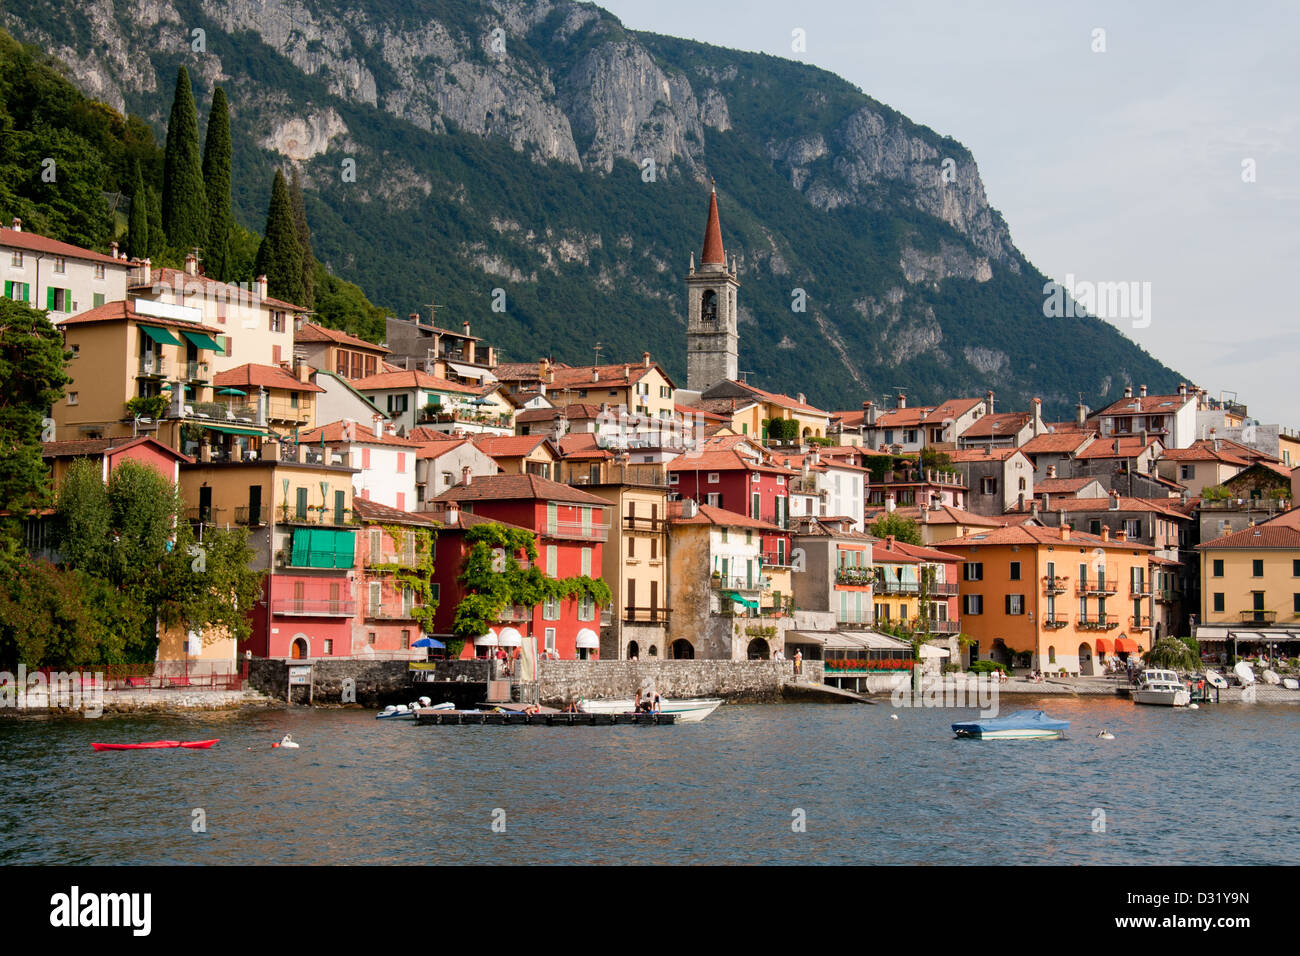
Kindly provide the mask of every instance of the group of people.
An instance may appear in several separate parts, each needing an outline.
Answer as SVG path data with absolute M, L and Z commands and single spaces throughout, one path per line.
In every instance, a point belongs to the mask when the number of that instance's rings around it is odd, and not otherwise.
M 639 687 L 636 692 L 634 703 L 634 710 L 638 713 L 659 713 L 661 709 L 661 696 L 656 692 L 650 692 L 644 695 Z

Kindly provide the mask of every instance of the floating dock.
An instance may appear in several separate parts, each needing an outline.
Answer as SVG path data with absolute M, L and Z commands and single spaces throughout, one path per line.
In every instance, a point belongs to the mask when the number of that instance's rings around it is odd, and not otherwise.
M 677 714 L 598 714 L 551 712 L 531 714 L 518 711 L 474 711 L 440 710 L 421 708 L 416 711 L 416 722 L 422 724 L 557 726 L 636 725 L 673 725 L 677 718 Z

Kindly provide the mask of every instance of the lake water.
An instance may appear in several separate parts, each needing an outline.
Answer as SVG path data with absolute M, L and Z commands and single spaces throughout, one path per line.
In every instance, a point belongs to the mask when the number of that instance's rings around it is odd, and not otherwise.
M 428 727 L 374 719 L 373 712 L 298 710 L 163 718 L 0 720 L 0 864 L 515 863 L 885 863 L 889 864 L 1046 863 L 1292 863 L 1300 824 L 1300 706 L 1223 704 L 1194 711 L 1136 706 L 1122 699 L 1004 699 L 1002 712 L 1033 707 L 1073 722 L 1065 741 L 955 741 L 948 724 L 975 715 L 971 710 L 896 710 L 887 704 L 724 706 L 702 723 L 670 727 Z M 92 752 L 90 742 L 222 738 L 212 751 Z M 287 731 L 303 744 L 296 752 L 268 749 Z M 206 816 L 206 834 L 191 831 L 196 808 Z M 1109 742 L 1093 736 L 1104 726 L 1117 736 Z

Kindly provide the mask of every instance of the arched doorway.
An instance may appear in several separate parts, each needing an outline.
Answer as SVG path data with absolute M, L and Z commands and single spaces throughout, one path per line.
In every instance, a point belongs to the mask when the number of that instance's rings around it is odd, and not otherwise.
M 1003 639 L 999 638 L 994 640 L 990 653 L 990 659 L 994 661 L 1010 667 L 1013 662 L 1011 652 L 1005 643 Z
M 769 646 L 766 640 L 761 638 L 755 638 L 748 643 L 747 650 L 747 659 L 752 660 L 770 660 L 770 651 Z
M 305 638 L 300 636 L 294 638 L 291 644 L 290 652 L 290 657 L 295 660 L 306 659 L 309 655 L 309 647 Z
M 637 660 L 639 657 L 639 646 L 637 641 L 634 640 L 629 642 L 627 649 L 627 658 L 630 660 Z
M 1085 642 L 1078 646 L 1079 671 L 1082 676 L 1092 676 L 1096 674 L 1097 662 L 1093 655 L 1091 647 Z
M 671 644 L 670 653 L 671 659 L 679 659 L 683 660 L 694 659 L 694 652 L 692 644 L 687 639 L 678 639 Z

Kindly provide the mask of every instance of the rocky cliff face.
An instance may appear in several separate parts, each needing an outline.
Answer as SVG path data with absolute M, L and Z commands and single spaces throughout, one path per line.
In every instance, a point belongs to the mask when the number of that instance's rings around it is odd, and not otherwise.
M 613 297 L 633 289 L 663 313 L 652 328 L 677 352 L 683 316 L 662 310 L 679 308 L 684 252 L 697 241 L 698 224 L 670 248 L 648 223 L 548 222 L 566 211 L 543 206 L 528 217 L 463 183 L 442 183 L 424 164 L 443 141 L 467 134 L 509 149 L 529 166 L 591 177 L 572 187 L 592 196 L 606 188 L 625 161 L 643 171 L 652 159 L 658 179 L 697 187 L 716 175 L 721 193 L 740 177 L 773 185 L 756 188 L 743 215 L 747 230 L 727 235 L 749 284 L 745 347 L 761 349 L 749 367 L 785 374 L 814 353 L 830 365 L 840 386 L 874 388 L 873 375 L 925 366 L 980 395 L 986 378 L 1045 397 L 1032 360 L 1004 342 L 964 341 L 961 310 L 941 301 L 957 284 L 1013 282 L 1029 316 L 1023 292 L 1041 280 L 1015 248 L 1003 218 L 989 206 L 974 159 L 964 147 L 910 121 L 828 74 L 783 61 L 629 32 L 600 8 L 562 0 L 465 0 L 453 3 L 411 0 L 88 0 L 72 8 L 56 0 L 34 0 L 0 10 L 0 23 L 22 41 L 38 44 L 70 65 L 70 77 L 90 95 L 164 124 L 177 63 L 187 64 L 201 89 L 225 85 L 237 126 L 277 164 L 295 163 L 341 221 L 358 230 L 358 203 L 385 202 L 387 212 L 418 218 L 437 202 L 421 239 L 404 247 L 373 227 L 367 241 L 397 261 L 381 283 L 354 273 L 375 299 L 403 314 L 429 294 L 399 274 L 418 274 L 432 244 L 459 264 L 449 275 L 535 286 L 580 267 L 589 286 Z M 934 222 L 943 239 L 908 225 L 876 261 L 830 267 L 790 230 L 790 217 L 808 218 L 860 216 L 848 234 L 865 234 L 884 220 Z M 418 149 L 392 150 L 369 134 L 376 117 L 432 137 Z M 340 152 L 380 170 L 346 194 L 330 191 Z M 817 306 L 804 315 L 789 314 L 790 287 L 809 285 Z M 518 328 L 531 334 L 559 317 L 529 316 Z M 1010 294 L 1000 287 L 978 309 L 1004 308 Z M 458 217 L 475 226 L 455 236 L 437 230 Z M 361 249 L 340 249 L 339 264 L 365 263 Z M 1093 391 L 1097 384 L 1069 383 L 1062 395 Z M 721 168 L 714 149 L 721 142 L 733 168 Z M 776 109 L 783 96 L 795 96 L 799 108 Z M 800 221 L 806 236 L 823 226 Z M 594 317 L 586 331 L 602 335 Z

